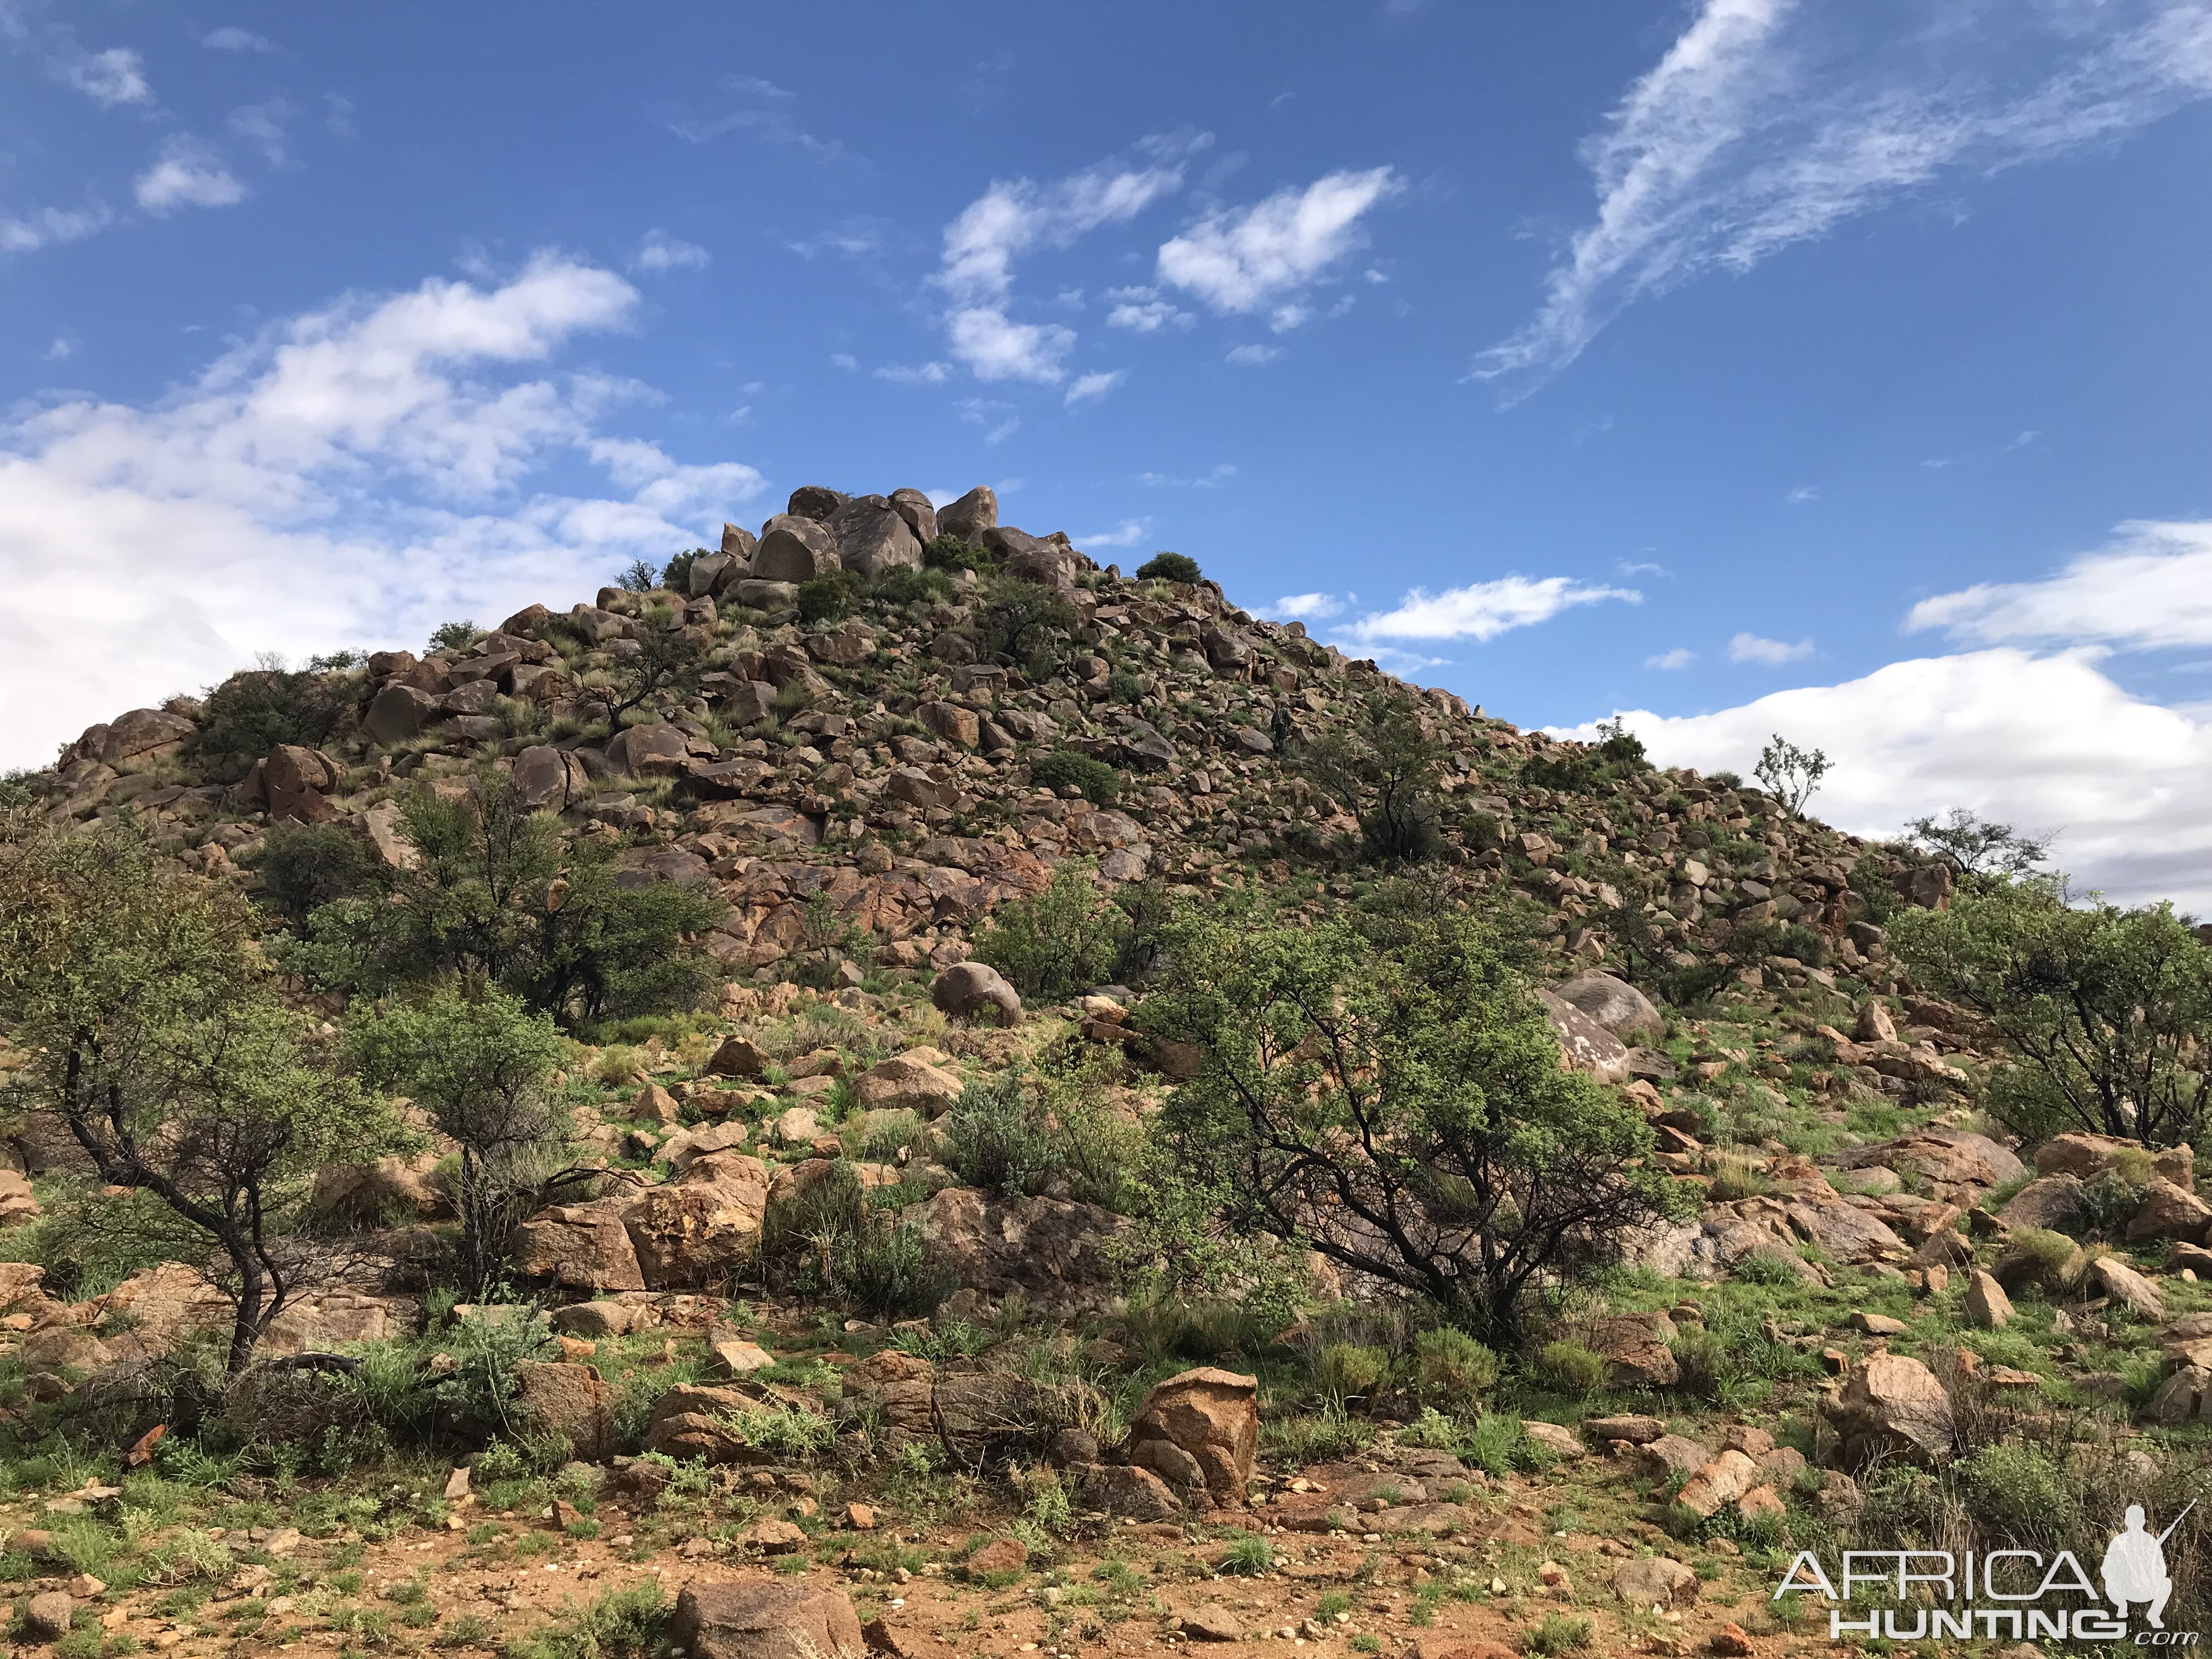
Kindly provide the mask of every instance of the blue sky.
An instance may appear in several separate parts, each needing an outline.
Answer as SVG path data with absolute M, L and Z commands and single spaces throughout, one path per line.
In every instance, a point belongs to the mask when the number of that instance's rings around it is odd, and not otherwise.
M 1239 599 L 1523 724 L 1573 729 L 1620 711 L 1664 759 L 1747 770 L 1770 731 L 1823 745 L 1839 764 L 1819 807 L 1869 833 L 1955 804 L 2063 831 L 2068 866 L 2117 893 L 2212 902 L 2212 477 L 2211 0 L 1942 0 L 1914 7 L 1761 0 L 1175 6 L 166 7 L 0 0 L 0 764 L 37 763 L 90 720 L 212 681 L 259 653 L 419 641 L 436 621 L 583 597 L 636 554 L 657 559 L 776 510 L 792 487 L 1000 489 L 1006 519 L 1130 566 L 1162 547 L 1192 554 Z

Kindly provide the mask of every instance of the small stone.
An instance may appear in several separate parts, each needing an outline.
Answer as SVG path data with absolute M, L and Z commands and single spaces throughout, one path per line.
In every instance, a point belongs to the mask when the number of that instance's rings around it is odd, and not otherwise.
M 1585 1447 L 1573 1431 L 1560 1425 L 1534 1419 L 1524 1419 L 1522 1426 L 1528 1439 L 1556 1455 L 1567 1458 L 1578 1458 L 1584 1455 Z
M 1028 1549 L 1020 1540 L 1011 1538 L 1000 1538 L 986 1545 L 968 1559 L 968 1569 L 972 1575 L 979 1575 L 1024 1571 L 1028 1565 Z
M 1715 1632 L 1711 1639 L 1711 1651 L 1727 1659 L 1748 1659 L 1756 1650 L 1752 1640 L 1741 1626 L 1733 1622 L 1724 1622 Z
M 24 1607 L 24 1632 L 35 1641 L 52 1642 L 68 1633 L 74 1613 L 74 1603 L 67 1592 L 55 1589 L 33 1596 Z
M 1186 1611 L 1180 1619 L 1179 1628 L 1182 1634 L 1195 1640 L 1212 1642 L 1235 1642 L 1243 1639 L 1243 1629 L 1240 1620 L 1227 1609 L 1217 1604 L 1210 1603 Z
M 1906 1328 L 1905 1322 L 1887 1316 L 1869 1313 L 1863 1310 L 1854 1310 L 1849 1322 L 1852 1328 L 1866 1334 L 1881 1337 L 1891 1337 L 1903 1334 Z
M 802 1528 L 790 1522 L 775 1519 L 763 1519 L 756 1522 L 744 1535 L 744 1540 L 768 1554 L 786 1554 L 804 1547 L 807 1536 Z
M 864 1504 L 854 1503 L 847 1505 L 844 1516 L 844 1525 L 851 1530 L 874 1530 L 878 1524 L 877 1514 L 873 1508 Z

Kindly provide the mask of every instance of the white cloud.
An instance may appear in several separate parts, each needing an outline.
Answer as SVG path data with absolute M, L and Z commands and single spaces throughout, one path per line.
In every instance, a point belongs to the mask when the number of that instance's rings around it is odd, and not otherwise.
M 1244 315 L 1268 307 L 1324 275 L 1344 255 L 1363 244 L 1358 222 L 1370 208 L 1404 188 L 1393 169 L 1385 167 L 1358 173 L 1342 171 L 1328 174 L 1301 190 L 1288 186 L 1248 209 L 1215 212 L 1161 246 L 1157 258 L 1161 280 L 1191 291 L 1218 312 Z
M 1056 384 L 1063 376 L 1061 361 L 1077 343 L 1074 331 L 1059 324 L 1029 324 L 1014 322 L 998 307 L 970 307 L 954 313 L 949 321 L 951 351 L 981 380 L 1024 380 L 1042 384 Z
M 1148 518 L 1122 520 L 1115 530 L 1076 538 L 1085 545 L 1109 547 L 1127 547 L 1137 545 L 1148 536 L 1152 520 Z
M 1809 657 L 1814 647 L 1811 637 L 1792 643 L 1764 638 L 1747 632 L 1740 632 L 1731 638 L 1729 647 L 1729 659 L 1735 662 L 1753 662 L 1768 665 L 1778 665 Z
M 547 255 L 498 286 L 436 280 L 397 295 L 352 297 L 275 325 L 216 361 L 196 380 L 140 405 L 72 397 L 0 424 L 0 766 L 42 763 L 87 724 L 225 676 L 266 648 L 294 654 L 349 646 L 419 645 L 433 625 L 461 615 L 494 622 L 532 599 L 562 605 L 589 593 L 629 556 L 659 559 L 700 539 L 763 485 L 745 465 L 683 465 L 648 444 L 602 432 L 600 417 L 641 388 L 597 376 L 556 376 L 542 366 L 578 334 L 625 325 L 638 295 L 614 273 Z M 547 464 L 578 456 L 605 472 L 614 489 L 602 496 L 538 487 Z
M 185 206 L 217 207 L 234 205 L 246 198 L 246 188 L 228 170 L 213 149 L 191 137 L 179 136 L 168 141 L 158 162 L 136 181 L 133 192 L 140 206 L 160 216 Z
M 1794 488 L 1788 491 L 1784 498 L 1786 504 L 1801 504 L 1818 499 L 1820 493 L 1819 487 L 1808 485 Z
M 1109 223 L 1127 223 L 1149 204 L 1181 187 L 1183 173 L 1180 158 L 1158 165 L 1133 168 L 1103 163 L 1046 185 L 1024 178 L 995 182 L 945 228 L 942 268 L 933 280 L 957 303 L 1003 301 L 1012 294 L 1012 261 L 1037 247 L 1064 248 L 1088 232 Z
M 287 125 L 297 111 L 283 99 L 275 99 L 262 104 L 243 106 L 233 112 L 227 121 L 232 133 L 258 149 L 272 167 L 283 167 L 289 161 Z
M 909 385 L 941 384 L 951 376 L 950 366 L 941 362 L 933 361 L 916 365 L 884 365 L 872 371 L 876 377 L 898 384 Z
M 818 253 L 827 252 L 855 259 L 880 251 L 885 246 L 892 222 L 868 216 L 853 216 L 812 237 L 782 244 L 790 251 L 811 260 Z
M 994 447 L 1019 429 L 1023 422 L 1019 416 L 1010 416 L 987 433 L 984 438 L 985 444 L 988 447 Z
M 272 53 L 276 49 L 273 43 L 263 36 L 238 27 L 226 27 L 215 29 L 203 39 L 202 45 L 208 49 L 237 52 Z
M 647 233 L 631 262 L 631 269 L 656 274 L 676 270 L 704 270 L 711 261 L 711 254 L 704 247 L 674 237 L 657 228 Z
M 1218 488 L 1237 474 L 1237 469 L 1234 464 L 1218 464 L 1205 474 L 1194 477 L 1186 477 L 1152 471 L 1139 474 L 1140 482 L 1151 487 L 1165 487 L 1210 489 Z
M 1632 710 L 1623 716 L 1662 764 L 1749 773 L 1771 734 L 1827 753 L 1835 767 L 1810 809 L 1821 817 L 1861 835 L 1893 836 L 1910 818 L 1959 806 L 2030 830 L 2062 830 L 2057 861 L 2078 879 L 2129 902 L 2167 896 L 2201 910 L 2212 908 L 2212 724 L 2201 714 L 2160 707 L 2130 696 L 2098 669 L 2094 650 L 2079 649 L 2042 657 L 2005 647 L 1899 662 L 1844 684 L 1787 690 L 1717 714 L 1672 718 Z M 1594 736 L 1591 725 L 1563 735 Z
M 847 153 L 841 141 L 820 139 L 798 125 L 793 112 L 797 100 L 796 94 L 759 77 L 733 76 L 724 78 L 723 88 L 735 94 L 738 106 L 716 117 L 671 120 L 666 129 L 688 143 L 702 145 L 729 133 L 742 133 L 762 143 L 795 149 L 821 161 L 844 160 Z
M 1646 659 L 1644 667 L 1662 671 L 1677 671 L 1686 667 L 1697 659 L 1697 653 L 1686 647 L 1674 647 L 1666 652 Z
M 850 354 L 840 352 L 830 354 L 830 361 L 833 366 L 848 372 L 856 372 L 859 368 L 858 359 Z
M 1063 402 L 1068 405 L 1103 396 L 1119 385 L 1126 377 L 1126 371 L 1100 371 L 1079 376 L 1069 387 Z
M 1159 295 L 1157 289 L 1145 285 L 1109 289 L 1107 298 L 1116 302 L 1107 315 L 1108 325 L 1149 334 L 1166 326 L 1187 328 L 1194 325 L 1194 317 Z
M 2212 10 L 2197 0 L 2106 0 L 2106 3 L 1958 7 L 1929 26 L 1895 29 L 1876 9 L 1799 6 L 1791 0 L 1705 0 L 1695 19 L 1582 147 L 1596 183 L 1597 209 L 1549 272 L 1540 311 L 1524 328 L 1476 359 L 1477 377 L 1540 376 L 1566 365 L 1626 306 L 1714 270 L 1744 272 L 1776 252 L 1949 174 L 1984 174 L 2123 135 L 2212 91 Z
M 38 209 L 26 217 L 0 217 L 0 252 L 24 252 L 82 240 L 111 224 L 112 215 L 103 206 L 94 205 L 77 210 Z
M 1326 620 L 1341 614 L 1350 603 L 1356 603 L 1356 593 L 1341 597 L 1332 593 L 1317 592 L 1279 597 L 1267 610 L 1268 616 L 1297 619 Z
M 105 106 L 149 103 L 151 100 L 151 88 L 143 73 L 143 60 L 137 52 L 125 48 L 112 48 L 95 53 L 85 51 L 71 43 L 50 64 L 55 77 Z
M 1466 638 L 1485 642 L 1510 629 L 1537 624 L 1571 607 L 1612 600 L 1640 604 L 1642 595 L 1635 590 L 1584 584 L 1565 577 L 1535 579 L 1513 575 L 1431 594 L 1419 587 L 1409 592 L 1395 610 L 1364 617 L 1346 630 L 1348 636 L 1364 642 L 1382 639 L 1443 640 Z
M 1979 585 L 1919 602 L 1905 619 L 1908 632 L 1942 628 L 1955 641 L 1981 644 L 2097 643 L 2130 650 L 2212 645 L 2212 521 L 2130 521 L 2118 526 L 2106 548 L 2073 559 L 2056 574 L 2036 582 Z
M 1311 307 L 1302 303 L 1292 302 L 1276 307 L 1269 317 L 1269 327 L 1279 333 L 1292 331 L 1311 318 Z
M 1225 361 L 1233 365 L 1251 367 L 1263 365 L 1284 356 L 1284 348 L 1267 344 L 1249 343 L 1233 347 L 1225 354 Z

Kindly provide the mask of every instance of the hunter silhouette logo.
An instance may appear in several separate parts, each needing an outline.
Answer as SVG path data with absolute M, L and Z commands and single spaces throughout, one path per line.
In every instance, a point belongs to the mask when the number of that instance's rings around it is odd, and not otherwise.
M 1834 1578 L 1812 1550 L 1797 1554 L 1773 1595 L 1819 1593 L 1828 1603 L 1831 1640 L 1854 1636 L 1898 1641 L 1954 1638 L 2106 1642 L 2128 1640 L 2130 1609 L 2139 1607 L 2147 1626 L 2132 1635 L 2137 1647 L 2195 1646 L 2198 1632 L 2166 1632 L 2163 1616 L 2175 1588 L 2166 1561 L 2165 1545 L 2196 1504 L 2194 1499 L 2163 1531 L 2153 1534 L 2143 1506 L 2130 1505 L 2100 1560 L 2101 1591 L 2073 1552 L 2008 1548 L 1959 1553 L 1932 1550 L 1859 1550 L 1844 1552 Z M 1870 1591 L 1890 1605 L 1868 1607 L 1861 1598 Z
M 2148 1602 L 2146 1616 L 2152 1628 L 2163 1630 L 2163 1613 L 2173 1588 L 2166 1569 L 2163 1546 L 2197 1500 L 2192 1499 L 2191 1504 L 2162 1532 L 2154 1537 L 2147 1532 L 2145 1511 L 2140 1505 L 2130 1505 L 2125 1512 L 2125 1529 L 2113 1538 L 2104 1556 L 2100 1572 L 2107 1595 L 2119 1617 L 2125 1619 L 2130 1602 Z

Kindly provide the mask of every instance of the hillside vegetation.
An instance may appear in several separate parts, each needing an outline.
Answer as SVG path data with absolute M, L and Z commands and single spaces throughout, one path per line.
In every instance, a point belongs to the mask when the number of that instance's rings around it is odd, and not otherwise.
M 1828 1602 L 1769 1594 L 1799 1549 L 2070 1547 L 2093 1566 L 2131 1502 L 2162 1528 L 2212 1484 L 2212 1208 L 2194 1192 L 2212 1076 L 2212 950 L 2186 918 L 2070 896 L 2037 841 L 1960 814 L 1871 844 L 1809 815 L 1825 762 L 1776 738 L 1756 783 L 1652 767 L 1632 734 L 1556 742 L 1237 608 L 1188 556 L 1162 553 L 1132 575 L 999 522 L 988 489 L 951 505 L 807 488 L 770 520 L 557 611 L 443 627 L 427 648 L 278 663 L 91 727 L 49 768 L 0 783 L 0 1581 L 15 1598 L 10 1639 L 76 1655 L 441 1649 L 539 1658 L 1091 1650 L 1251 1637 L 1334 1651 L 1824 1650 Z M 2203 1618 L 2209 1505 L 2166 1540 L 2175 1628 Z

